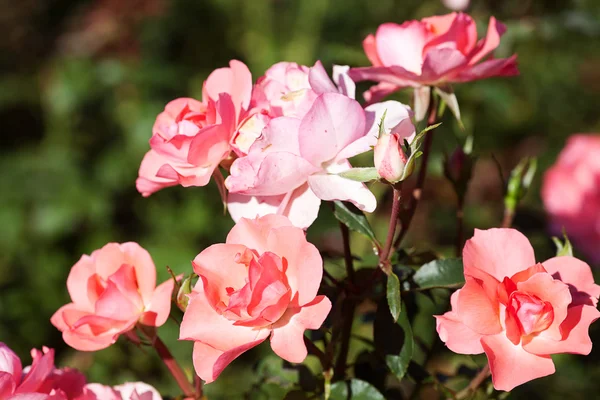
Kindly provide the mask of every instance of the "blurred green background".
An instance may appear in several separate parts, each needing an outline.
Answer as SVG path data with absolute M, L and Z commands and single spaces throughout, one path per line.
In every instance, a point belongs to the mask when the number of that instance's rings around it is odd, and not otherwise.
M 396 22 L 448 12 L 439 0 L 20 0 L 3 0 L 0 23 L 0 337 L 29 363 L 29 349 L 45 345 L 57 349 L 57 364 L 81 367 L 92 381 L 115 384 L 128 380 L 143 380 L 157 386 L 166 396 L 177 392 L 156 356 L 121 340 L 111 348 L 95 353 L 79 353 L 67 348 L 48 318 L 68 299 L 65 282 L 69 269 L 81 257 L 111 241 L 136 241 L 152 253 L 161 280 L 167 279 L 166 264 L 178 273 L 191 271 L 190 261 L 206 246 L 223 240 L 233 224 L 228 216 L 222 216 L 217 187 L 165 189 L 144 200 L 135 190 L 136 171 L 148 146 L 153 120 L 171 98 L 201 95 L 202 82 L 214 68 L 225 66 L 232 57 L 246 62 L 256 80 L 271 64 L 283 60 L 311 65 L 319 58 L 329 69 L 332 64 L 367 65 L 360 41 L 383 22 Z M 425 194 L 408 239 L 413 247 L 450 253 L 454 237 L 454 194 L 441 173 L 442 153 L 453 149 L 469 132 L 475 135 L 475 152 L 480 155 L 466 205 L 467 238 L 474 228 L 498 227 L 502 214 L 502 189 L 492 154 L 501 162 L 505 177 L 521 157 L 539 156 L 542 171 L 550 166 L 570 133 L 600 131 L 600 3 L 596 0 L 474 0 L 469 9 L 483 33 L 491 14 L 509 26 L 496 56 L 518 53 L 521 76 L 466 84 L 456 88 L 467 132 L 462 132 L 448 114 L 436 135 L 435 151 Z M 565 355 L 556 358 L 558 373 L 516 389 L 513 397 L 535 399 L 598 398 L 600 390 L 600 347 L 587 357 Z M 269 368 L 277 368 L 273 357 L 255 368 L 257 359 L 271 351 L 264 345 L 228 368 L 219 381 L 206 387 L 210 399 L 241 399 Z M 539 174 L 514 223 L 531 238 L 541 261 L 555 252 L 545 229 L 545 219 L 538 194 L 541 178 Z M 327 207 L 322 207 L 323 219 L 309 229 L 309 237 L 322 249 L 339 248 L 338 230 Z M 191 369 L 191 344 L 176 342 L 177 326 L 170 321 L 160 331 L 184 365 Z M 383 233 L 390 201 L 380 186 L 376 188 L 381 204 L 372 221 L 377 231 Z M 600 340 L 600 327 L 592 326 L 592 334 Z

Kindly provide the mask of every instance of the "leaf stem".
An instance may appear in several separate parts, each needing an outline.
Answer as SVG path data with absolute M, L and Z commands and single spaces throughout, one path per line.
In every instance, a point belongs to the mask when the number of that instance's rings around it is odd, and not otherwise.
M 486 380 L 489 375 L 490 377 L 490 371 L 489 364 L 486 364 L 481 370 L 471 381 L 466 388 L 457 393 L 456 398 L 458 400 L 465 399 L 475 391 L 476 391 L 479 386 Z

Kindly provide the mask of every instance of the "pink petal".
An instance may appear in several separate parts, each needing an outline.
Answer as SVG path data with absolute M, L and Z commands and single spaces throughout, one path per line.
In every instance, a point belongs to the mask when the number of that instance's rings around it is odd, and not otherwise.
M 356 85 L 354 81 L 350 78 L 349 73 L 350 67 L 348 66 L 333 65 L 333 69 L 332 74 L 333 81 L 337 86 L 338 92 L 345 95 L 350 98 L 355 99 L 356 89 Z
M 10 349 L 6 344 L 0 342 L 0 373 L 7 373 L 14 378 L 12 379 L 16 382 L 20 381 L 22 370 L 22 365 L 20 359 L 15 352 Z
M 317 219 L 321 201 L 314 193 L 307 183 L 295 189 L 290 195 L 286 204 L 279 207 L 277 213 L 288 217 L 294 226 L 304 229 L 306 229 Z
M 465 82 L 499 76 L 515 76 L 519 74 L 516 61 L 517 57 L 518 56 L 514 55 L 509 58 L 503 59 L 490 59 L 462 71 L 456 76 L 451 79 L 452 82 Z
M 262 216 L 269 214 L 275 214 L 277 211 L 281 202 L 286 195 L 272 196 L 249 196 L 236 193 L 230 193 L 227 198 L 227 209 L 232 218 L 235 222 L 239 222 L 243 218 L 253 219 Z
M 372 193 L 363 183 L 350 180 L 337 175 L 329 174 L 314 174 L 309 177 L 308 182 L 311 189 L 319 199 L 328 201 L 337 200 L 346 201 L 350 201 L 360 209 L 369 212 L 373 212 L 377 204 L 375 196 Z
M 376 102 L 401 89 L 401 87 L 387 82 L 381 82 L 376 85 L 372 86 L 366 91 L 362 94 L 367 104 L 372 104 Z M 406 83 L 401 86 L 411 86 L 411 83 Z M 369 125 L 367 122 L 367 126 Z
M 422 68 L 421 81 L 424 82 L 434 82 L 442 80 L 447 76 L 464 67 L 467 63 L 467 58 L 458 50 L 450 48 L 435 48 L 428 51 L 425 57 Z
M 500 42 L 500 37 L 505 33 L 506 29 L 505 25 L 497 21 L 496 18 L 492 16 L 490 18 L 486 37 L 479 42 L 470 55 L 469 65 L 474 65 L 499 46 Z
M 274 324 L 271 339 L 271 347 L 276 354 L 287 361 L 297 363 L 303 362 L 307 355 L 306 345 L 304 343 L 304 331 L 307 329 L 316 329 L 320 328 L 330 311 L 332 306 L 330 300 L 324 296 L 317 296 L 313 301 L 300 308 L 294 308 L 288 309 L 278 322 Z
M 388 66 L 399 66 L 409 71 L 419 74 L 421 71 L 421 66 L 423 59 L 423 50 L 427 40 L 428 32 L 426 24 L 419 21 L 408 21 L 401 25 L 393 23 L 386 23 L 379 26 L 376 35 L 376 40 L 377 52 L 383 65 Z
M 141 315 L 142 311 L 141 303 L 137 304 L 139 300 L 139 294 L 137 300 L 129 297 L 118 289 L 118 287 L 110 280 L 104 292 L 95 304 L 95 314 L 101 317 L 121 321 L 133 319 L 137 319 Z
M 481 335 L 466 326 L 462 321 L 458 313 L 458 299 L 460 290 L 456 290 L 450 297 L 451 305 L 451 311 L 447 312 L 441 316 L 434 316 L 436 319 L 436 329 L 440 338 L 450 350 L 462 354 L 479 354 L 483 352 L 480 341 Z
M 366 99 L 371 103 L 384 97 L 384 94 L 391 93 L 399 88 L 413 86 L 419 86 L 421 81 L 420 75 L 411 72 L 400 66 L 382 66 L 378 67 L 371 67 L 351 68 L 348 73 L 351 78 L 357 82 L 367 80 L 387 83 L 383 86 L 379 86 L 372 88 L 374 92 L 372 97 Z
M 229 64 L 230 68 L 223 68 L 217 69 L 210 74 L 205 83 L 205 90 L 208 96 L 215 102 L 218 98 L 220 93 L 226 93 L 230 95 L 236 111 L 236 115 L 240 115 L 243 110 L 247 110 L 250 102 L 252 87 L 252 77 L 250 72 L 245 64 L 236 60 L 231 60 Z
M 194 344 L 193 357 L 193 362 L 195 370 L 199 377 L 205 381 L 205 383 L 210 383 L 217 379 L 223 370 L 234 360 L 240 355 L 246 351 L 256 346 L 264 341 L 268 335 L 269 330 L 263 332 L 267 332 L 267 336 L 259 336 L 258 339 L 227 350 L 220 350 L 197 340 Z
M 592 349 L 592 343 L 588 331 L 591 324 L 600 317 L 600 313 L 594 306 L 582 305 L 579 305 L 569 308 L 567 316 L 560 326 L 561 336 L 559 341 L 547 336 L 544 332 L 531 339 L 531 341 L 523 345 L 524 349 L 529 352 L 535 354 L 542 355 L 564 353 L 570 353 L 588 355 Z
M 311 87 L 317 94 L 328 93 L 338 93 L 338 89 L 336 87 L 329 77 L 320 60 L 318 60 L 310 70 L 309 75 L 309 82 Z
M 86 384 L 84 391 L 89 397 L 84 397 L 85 400 L 130 400 L 128 399 L 123 399 L 112 387 L 103 385 L 96 383 Z
M 502 281 L 505 277 L 509 277 L 536 264 L 533 249 L 525 236 L 516 230 L 512 229 L 494 228 L 496 229 L 480 230 L 476 229 L 474 237 L 467 241 L 463 250 L 464 274 L 476 277 L 479 275 L 478 270 L 484 271 L 495 277 L 498 281 Z
M 582 261 L 573 257 L 563 256 L 565 257 L 554 257 L 542 263 L 546 270 L 556 279 L 558 279 L 570 286 L 573 301 L 572 306 L 582 304 L 587 304 L 596 306 L 600 292 L 600 286 L 595 284 L 591 269 L 589 265 Z
M 508 339 L 504 333 L 482 337 L 481 342 L 489 361 L 494 387 L 498 390 L 510 391 L 515 387 L 534 379 L 546 376 L 555 373 L 554 365 L 550 356 L 541 356 L 532 354 L 526 351 L 519 345 L 515 345 Z
M 223 299 L 228 299 L 228 293 L 226 288 L 230 287 L 237 290 L 245 285 L 248 274 L 247 267 L 244 263 L 240 263 L 236 262 L 236 258 L 247 250 L 246 246 L 239 244 L 216 244 L 207 248 L 197 255 L 193 262 L 194 272 L 200 276 L 202 281 L 198 281 L 194 290 L 202 288 L 201 290 L 206 292 L 211 304 L 215 306 Z
M 37 391 L 54 369 L 54 350 L 50 350 L 38 357 L 34 358 L 33 362 L 28 372 L 21 383 L 16 389 L 15 393 L 25 393 Z
M 9 398 L 13 394 L 16 387 L 15 377 L 13 377 L 13 374 L 6 372 L 0 372 L 0 398 L 5 399 Z M 17 378 L 20 379 L 20 372 Z
M 201 129 L 191 142 L 187 157 L 187 161 L 190 165 L 202 167 L 211 173 L 218 165 L 230 152 L 230 141 L 234 132 L 230 130 L 224 125 L 212 125 L 205 128 Z
M 335 93 L 324 93 L 317 98 L 308 112 L 302 120 L 299 129 L 300 154 L 314 166 L 321 167 L 322 163 L 334 159 L 342 149 L 366 134 L 364 112 L 359 103 L 343 95 Z
M 135 270 L 138 288 L 144 302 L 149 301 L 154 291 L 156 284 L 156 267 L 148 251 L 143 248 L 138 244 L 134 242 L 128 242 L 120 244 L 120 249 L 124 256 L 124 262 L 133 266 Z
M 475 21 L 469 15 L 462 13 L 453 13 L 443 16 L 439 16 L 428 18 L 421 20 L 432 26 L 436 36 L 428 42 L 424 50 L 424 54 L 436 48 L 451 48 L 456 50 L 465 55 L 469 54 L 474 47 L 477 41 L 477 33 Z
M 528 280 L 517 284 L 517 289 L 521 292 L 536 296 L 543 301 L 549 302 L 552 305 L 554 316 L 552 324 L 544 332 L 545 336 L 558 340 L 561 338 L 560 325 L 565 319 L 567 315 L 567 309 L 572 300 L 568 286 L 560 280 L 554 280 L 550 274 L 537 273 L 528 279 Z
M 143 382 L 130 382 L 115 386 L 114 389 L 120 393 L 120 398 L 124 400 L 162 400 L 162 396 L 160 394 L 155 388 L 148 384 Z
M 163 325 L 169 317 L 171 306 L 172 293 L 174 288 L 174 283 L 173 279 L 168 279 L 156 288 L 149 302 L 145 304 L 145 310 L 140 319 L 140 323 L 150 326 L 158 327 Z
M 6 400 L 49 400 L 50 398 L 51 397 L 47 394 L 37 393 L 19 393 L 14 395 L 7 398 Z
M 367 57 L 373 66 L 381 66 L 383 65 L 379 57 L 377 50 L 377 45 L 375 35 L 369 34 L 362 42 L 365 53 Z
M 227 237 L 226 244 L 241 244 L 261 254 L 269 250 L 267 241 L 272 229 L 276 229 L 285 226 L 290 226 L 292 225 L 289 219 L 280 215 L 271 214 L 255 219 L 242 219 L 232 228 Z
M 96 272 L 93 258 L 87 255 L 83 255 L 77 263 L 72 267 L 67 279 L 66 285 L 72 301 L 82 308 L 93 310 L 93 303 L 95 299 L 90 300 L 87 289 L 89 280 Z
M 498 308 L 488 296 L 485 289 L 477 281 L 468 279 L 463 288 L 459 290 L 457 301 L 458 315 L 463 323 L 472 330 L 483 335 L 492 335 L 503 331 L 500 321 Z
M 293 297 L 297 296 L 297 305 L 302 306 L 313 300 L 317 294 L 321 282 L 323 271 L 323 261 L 317 248 L 312 244 L 307 241 L 304 232 L 299 228 L 290 226 L 286 226 L 272 230 L 268 238 L 268 246 L 271 251 L 287 261 L 286 275 L 288 280 L 288 283 L 293 292 Z
M 115 343 L 119 335 L 118 333 L 110 333 L 102 335 L 94 336 L 90 334 L 82 334 L 76 331 L 63 331 L 63 339 L 68 346 L 80 351 L 96 351 L 104 349 Z

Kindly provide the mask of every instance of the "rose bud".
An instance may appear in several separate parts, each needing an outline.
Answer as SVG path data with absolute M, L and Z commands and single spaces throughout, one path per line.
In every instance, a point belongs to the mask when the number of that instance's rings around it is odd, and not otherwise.
M 388 134 L 385 133 L 380 135 L 374 149 L 374 164 L 380 177 L 391 183 L 399 182 L 403 177 L 405 167 L 407 160 L 399 140 L 400 135 L 396 133 Z

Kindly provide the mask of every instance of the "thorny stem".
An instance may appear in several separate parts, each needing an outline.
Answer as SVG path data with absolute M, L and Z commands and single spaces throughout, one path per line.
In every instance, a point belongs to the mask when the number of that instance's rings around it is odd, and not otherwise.
M 485 381 L 490 374 L 489 364 L 486 364 L 482 369 L 473 379 L 466 388 L 457 393 L 456 398 L 458 400 L 464 399 L 466 398 L 475 391 L 476 391 L 479 386 Z
M 349 350 L 351 333 L 356 306 L 356 300 L 347 292 L 342 304 L 342 316 L 341 339 L 340 351 L 334 367 L 334 373 L 333 380 L 339 380 L 343 379 L 345 375 L 347 358 Z M 349 289 L 354 288 L 355 282 L 355 276 L 353 262 L 350 245 L 349 230 L 343 223 L 339 223 L 342 234 L 344 251 L 344 256 L 349 285 Z
M 416 185 L 411 196 L 408 208 L 402 218 L 402 230 L 393 244 L 393 248 L 398 248 L 406 234 L 413 218 L 419 201 L 421 197 L 426 176 L 429 157 L 433 140 L 434 129 L 431 129 L 425 136 L 423 148 L 423 152 L 421 164 L 418 175 Z M 432 95 L 429 106 L 429 110 L 427 125 L 430 126 L 435 124 L 437 120 L 437 102 L 436 97 Z
M 393 187 L 393 200 L 388 231 L 386 241 L 383 249 L 380 253 L 379 258 L 379 264 L 380 268 L 386 269 L 388 266 L 388 260 L 391 254 L 392 246 L 400 214 L 402 201 L 401 182 Z
M 456 213 L 457 221 L 456 243 L 455 254 L 456 252 L 456 257 L 460 257 L 462 253 L 462 249 L 464 240 L 464 196 L 459 194 L 458 199 L 458 205 Z
M 183 370 L 179 365 L 165 344 L 154 331 L 152 332 L 142 325 L 138 325 L 138 327 L 143 334 L 147 336 L 152 346 L 156 351 L 169 371 L 176 381 L 186 398 L 199 398 L 202 396 L 200 384 L 200 393 L 196 393 Z

